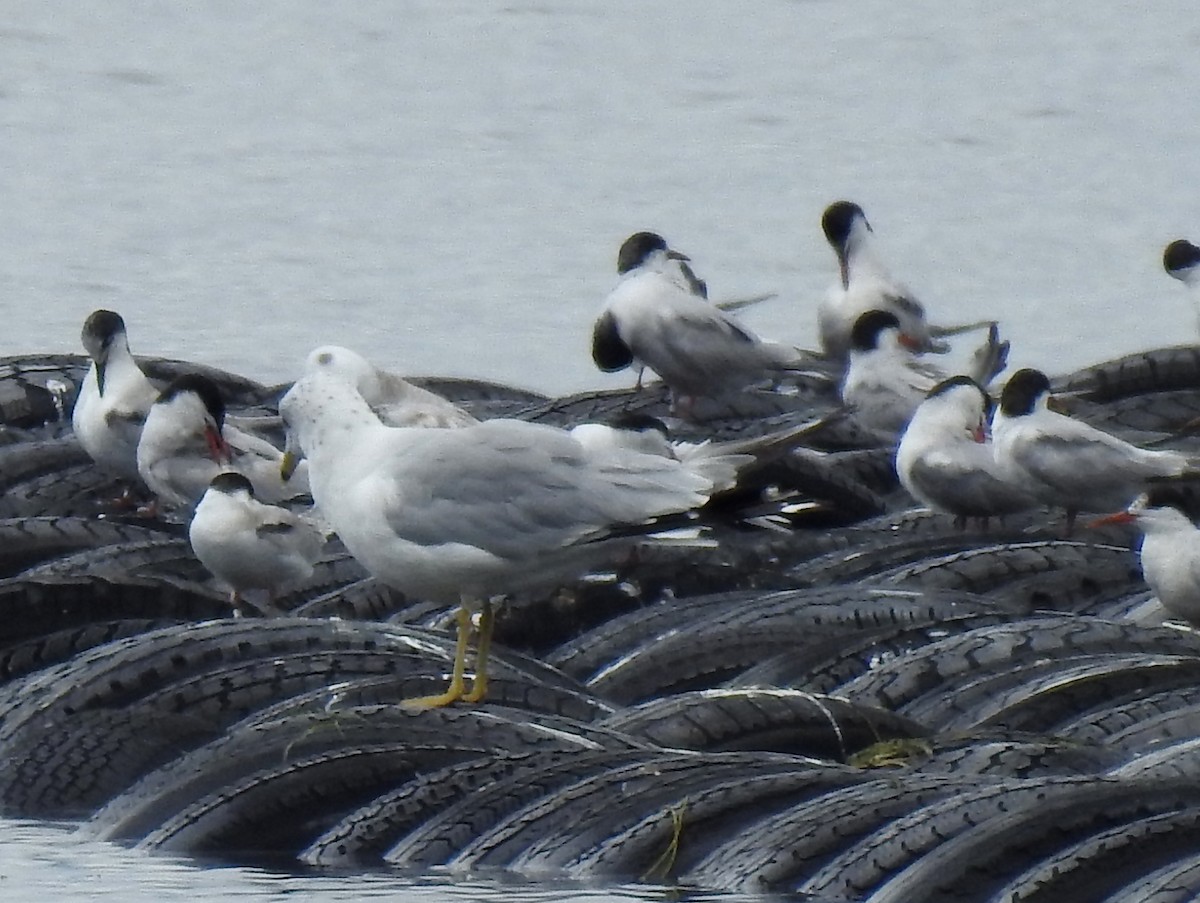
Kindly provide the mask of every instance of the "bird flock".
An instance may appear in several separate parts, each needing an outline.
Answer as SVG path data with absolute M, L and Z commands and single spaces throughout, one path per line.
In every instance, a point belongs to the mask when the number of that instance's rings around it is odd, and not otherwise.
M 755 335 L 737 311 L 768 296 L 714 303 L 693 261 L 655 232 L 635 232 L 618 249 L 616 284 L 591 323 L 591 356 L 601 372 L 630 371 L 635 385 L 551 400 L 489 384 L 406 379 L 339 345 L 313 348 L 289 385 L 266 389 L 203 367 L 134 357 L 122 316 L 98 309 L 82 325 L 86 374 L 29 382 L 30 360 L 11 364 L 26 407 L 1 406 L 16 454 L 0 461 L 12 531 L 10 575 L 24 599 L 33 583 L 115 580 L 122 612 L 40 670 L 31 664 L 0 703 L 0 751 L 14 767 L 0 788 L 8 812 L 56 817 L 87 813 L 100 836 L 201 853 L 213 836 L 250 838 L 197 814 L 184 826 L 175 799 L 221 757 L 246 762 L 272 730 L 290 750 L 327 757 L 333 740 L 312 721 L 344 697 L 373 720 L 356 749 L 389 731 L 439 731 L 441 756 L 406 764 L 403 804 L 416 813 L 416 778 L 430 799 L 483 806 L 490 783 L 519 776 L 552 785 L 554 772 L 612 789 L 644 784 L 656 828 L 675 844 L 641 848 L 631 832 L 606 855 L 633 876 L 727 889 L 841 891 L 846 899 L 915 899 L 933 886 L 885 869 L 854 893 L 850 859 L 826 858 L 799 878 L 770 878 L 774 833 L 859 817 L 850 796 L 822 816 L 754 801 L 763 821 L 717 837 L 720 781 L 757 786 L 854 788 L 930 754 L 941 728 L 983 724 L 1009 691 L 956 684 L 953 701 L 900 692 L 920 654 L 942 675 L 1020 664 L 1021 620 L 1037 615 L 1048 637 L 1103 635 L 1104 653 L 1141 668 L 1200 662 L 1200 533 L 1196 530 L 1200 364 L 1183 350 L 1053 378 L 1032 367 L 1007 374 L 1008 345 L 994 321 L 939 325 L 884 265 L 863 209 L 838 200 L 820 218 L 838 273 L 816 312 L 821 347 L 810 351 Z M 85 781 L 52 764 L 36 782 L 28 770 L 57 743 L 65 763 L 77 735 L 23 713 L 83 705 L 53 683 L 194 642 L 230 666 L 258 643 L 273 655 L 337 655 L 321 680 L 278 669 L 272 684 L 315 695 L 301 706 L 276 693 L 277 721 L 250 709 L 203 728 L 164 725 L 163 748 L 130 760 L 124 751 Z M 286 853 L 310 865 L 384 860 L 409 866 L 436 862 L 382 796 L 370 813 L 351 808 Z M 1141 536 L 1137 566 L 1151 592 L 1137 609 L 1046 611 L 1055 569 L 1086 575 L 1084 595 L 1104 595 L 1103 573 L 1123 574 L 1133 525 Z M 815 770 L 762 739 L 811 711 L 837 734 L 836 768 Z M 899 817 L 1000 785 L 961 782 L 911 771 L 900 797 L 870 811 Z M 993 588 L 999 569 L 951 599 L 947 573 L 963 588 L 977 547 L 1021 577 L 1021 603 Z M 1165 247 L 1163 269 L 1190 288 L 1200 285 L 1200 249 L 1182 239 Z M 531 874 L 541 845 L 574 828 L 547 824 L 510 850 Z M 1008 651 L 989 665 L 962 650 L 958 631 L 983 631 Z M 1068 784 L 1119 766 L 1090 761 L 1052 774 Z M 484 759 L 463 752 L 488 730 L 478 718 L 501 718 Z M 131 618 L 135 581 L 152 575 L 157 589 Z M 330 679 L 358 669 L 373 689 L 333 689 Z M 460 865 L 501 861 L 469 843 L 455 854 Z M 680 844 L 712 805 L 709 840 Z M 1050 779 L 1024 770 L 1010 803 Z M 94 734 L 116 750 L 120 733 L 107 714 Z M 703 789 L 665 793 L 677 768 L 682 789 L 703 768 Z M 81 489 L 57 509 L 68 464 Z M 738 725 L 727 747 L 713 739 L 723 718 Z M 79 519 L 52 526 L 18 510 Z M 385 809 L 394 847 L 375 840 Z M 402 662 L 412 662 L 420 677 L 396 680 Z M 543 854 L 568 876 L 570 856 Z M 223 593 L 198 589 L 207 571 Z M 1083 657 L 1087 638 L 1061 641 Z M 199 650 L 183 669 L 204 674 Z

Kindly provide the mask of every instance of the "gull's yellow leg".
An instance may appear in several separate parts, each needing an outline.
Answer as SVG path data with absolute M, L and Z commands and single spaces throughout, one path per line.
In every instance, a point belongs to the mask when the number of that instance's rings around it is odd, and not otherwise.
M 480 619 L 478 644 L 475 676 L 471 690 L 462 697 L 463 701 L 474 703 L 484 700 L 487 689 L 487 666 L 494 624 L 494 611 L 490 599 L 484 601 Z
M 450 685 L 444 693 L 407 700 L 402 704 L 407 708 L 427 709 L 447 706 L 463 698 L 465 686 L 464 677 L 466 655 L 472 623 L 469 610 L 464 603 L 456 613 L 457 631 L 457 638 Z

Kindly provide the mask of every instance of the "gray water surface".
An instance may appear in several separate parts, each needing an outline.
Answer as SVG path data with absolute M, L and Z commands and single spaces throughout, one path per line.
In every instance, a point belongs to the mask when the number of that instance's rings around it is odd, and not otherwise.
M 1123 352 L 1195 338 L 1195 319 L 1182 287 L 1162 274 L 1158 257 L 1169 239 L 1199 235 L 1200 122 L 1191 99 L 1200 78 L 1200 24 L 1188 2 L 1108 4 L 1103 15 L 1081 0 L 1049 5 L 913 2 L 646 3 L 637 0 L 284 3 L 29 2 L 7 3 L 0 36 L 0 292 L 5 312 L 0 353 L 79 349 L 78 330 L 88 311 L 104 305 L 125 314 L 136 352 L 196 359 L 271 381 L 291 379 L 311 346 L 334 340 L 404 373 L 486 377 L 556 393 L 626 383 L 595 371 L 588 356 L 589 323 L 614 280 L 615 249 L 629 232 L 652 227 L 690 254 L 718 297 L 776 290 L 780 297 L 743 315 L 763 335 L 815 345 L 814 305 L 837 274 L 817 222 L 826 203 L 845 196 L 863 204 L 893 268 L 942 320 L 997 317 L 1014 345 L 1013 363 L 1059 371 Z
M 826 203 L 844 196 L 864 205 L 891 266 L 943 321 L 996 317 L 1013 343 L 1012 363 L 1057 372 L 1127 352 L 1196 338 L 1195 315 L 1183 288 L 1161 272 L 1160 250 L 1173 237 L 1200 239 L 1200 120 L 1192 97 L 1200 80 L 1200 23 L 1189 1 L 1029 4 L 808 0 L 667 3 L 638 0 L 412 0 L 168 3 L 149 0 L 8 1 L 0 27 L 0 354 L 79 350 L 80 323 L 97 306 L 124 314 L 135 352 L 192 359 L 274 382 L 292 378 L 310 347 L 336 341 L 402 373 L 481 377 L 556 393 L 628 384 L 630 376 L 598 374 L 587 355 L 591 320 L 613 282 L 616 247 L 629 232 L 654 228 L 691 255 L 717 298 L 771 291 L 780 296 L 743 314 L 749 326 L 775 339 L 815 345 L 815 304 L 837 273 L 817 222 Z M 73 839 L 59 828 L 0 823 L 0 890 L 6 899 L 259 899 L 290 893 L 332 902 L 398 893 L 406 898 L 529 898 L 532 888 L 377 876 L 282 879 L 244 869 L 204 868 Z M 612 893 L 660 899 L 654 889 Z
M 737 903 L 763 897 L 695 892 L 684 895 L 671 889 L 640 886 L 609 886 L 591 889 L 578 883 L 558 882 L 535 883 L 507 876 L 408 876 L 402 879 L 390 874 L 374 873 L 294 876 L 127 850 L 109 844 L 84 840 L 69 825 L 13 821 L 0 822 L 0 897 L 6 901 L 32 900 L 54 903 L 110 899 L 136 903 L 224 898 L 241 903 L 260 903 L 287 898 L 324 903 L 353 903 L 380 900 L 444 903 L 481 900 L 562 903 L 706 903 Z

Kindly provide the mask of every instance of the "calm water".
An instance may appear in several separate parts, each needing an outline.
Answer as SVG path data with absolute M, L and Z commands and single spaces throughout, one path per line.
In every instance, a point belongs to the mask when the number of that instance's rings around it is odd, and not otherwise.
M 776 290 L 780 297 L 744 315 L 765 336 L 814 345 L 814 304 L 837 273 L 817 224 L 826 203 L 847 196 L 864 205 L 891 264 L 942 320 L 997 317 L 1014 344 L 1013 363 L 1055 371 L 1195 335 L 1195 317 L 1183 288 L 1160 271 L 1160 249 L 1173 237 L 1200 238 L 1200 119 L 1189 101 L 1200 78 L 1200 25 L 1191 2 L 1093 4 L 1069 0 L 1026 13 L 1019 4 L 885 0 L 647 3 L 643 0 L 354 2 L 170 2 L 8 0 L 0 27 L 0 353 L 78 350 L 79 324 L 94 307 L 111 307 L 126 315 L 135 352 L 196 359 L 272 381 L 290 378 L 312 345 L 335 340 L 403 373 L 479 376 L 557 393 L 626 383 L 593 370 L 587 351 L 591 318 L 613 281 L 616 247 L 629 232 L 652 227 L 691 255 L 717 297 Z M 64 840 L 28 826 L 8 826 L 0 843 L 0 886 L 9 892 L 52 887 L 58 900 L 103 889 L 123 899 L 216 896 L 252 897 L 279 886 L 244 870 L 202 870 Z M 395 881 L 303 884 L 339 900 L 395 889 Z M 433 883 L 408 890 L 443 900 L 467 891 Z
M 273 381 L 291 377 L 313 344 L 336 340 L 402 372 L 481 376 L 556 392 L 625 383 L 594 371 L 587 352 L 589 321 L 614 280 L 615 250 L 627 233 L 651 227 L 691 254 L 717 296 L 777 290 L 780 298 L 745 315 L 764 334 L 810 346 L 816 340 L 813 306 L 837 272 L 817 224 L 825 203 L 845 195 L 864 205 L 893 267 L 942 319 L 997 316 L 1014 343 L 1014 362 L 1057 370 L 1194 335 L 1196 323 L 1183 289 L 1159 269 L 1160 249 L 1174 236 L 1200 236 L 1200 120 L 1189 100 L 1200 79 L 1200 22 L 1188 2 L 1109 4 L 1101 17 L 1083 0 L 1052 4 L 1032 15 L 1014 4 L 915 2 L 761 2 L 748 13 L 723 2 L 647 3 L 643 0 L 355 2 L 172 3 L 113 0 L 64 4 L 9 0 L 0 29 L 0 353 L 78 349 L 79 326 L 89 310 L 106 305 L 126 315 L 135 351 L 198 359 Z
M 320 903 L 357 903 L 361 901 L 410 901 L 414 903 L 447 903 L 486 900 L 514 903 L 743 903 L 764 898 L 706 893 L 680 893 L 669 889 L 625 886 L 592 888 L 565 882 L 535 884 L 507 877 L 454 880 L 432 877 L 401 881 L 388 874 L 370 873 L 347 876 L 289 876 L 252 869 L 200 864 L 175 857 L 151 855 L 81 839 L 69 826 L 10 821 L 1 824 L 4 839 L 0 843 L 0 898 L 10 902 L 36 897 L 45 903 L 110 899 L 131 903 L 157 903 L 221 898 L 243 903 L 263 903 L 287 897 Z

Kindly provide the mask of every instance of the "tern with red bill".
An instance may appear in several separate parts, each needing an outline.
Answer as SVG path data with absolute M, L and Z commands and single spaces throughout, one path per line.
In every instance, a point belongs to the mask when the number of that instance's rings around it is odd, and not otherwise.
M 1124 523 L 1135 523 L 1143 535 L 1139 555 L 1143 576 L 1168 613 L 1195 624 L 1200 624 L 1200 531 L 1184 511 L 1181 496 L 1170 486 L 1155 486 L 1135 499 L 1125 510 L 1092 521 L 1089 526 Z
M 904 429 L 917 408 L 935 386 L 950 375 L 916 353 L 920 346 L 919 340 L 903 331 L 900 319 L 891 311 L 873 310 L 860 315 L 852 330 L 849 363 L 842 383 L 841 398 L 859 423 L 888 440 L 895 439 Z M 988 342 L 977 351 L 968 375 L 984 384 L 1003 368 L 1007 357 L 1008 343 L 999 341 L 994 323 L 989 331 Z
M 224 470 L 234 470 L 244 475 L 253 484 L 256 497 L 265 502 L 276 503 L 308 493 L 306 469 L 295 481 L 285 483 L 278 474 L 283 453 L 265 440 L 225 423 L 225 407 L 218 386 L 201 374 L 185 374 L 172 381 L 150 408 L 137 449 L 138 472 L 162 506 L 171 509 L 191 509 L 197 504 L 216 475 Z
M 923 306 L 904 285 L 894 280 L 876 251 L 873 230 L 859 204 L 844 200 L 831 203 L 822 214 L 822 229 L 837 258 L 839 266 L 839 281 L 832 286 L 818 309 L 818 327 L 824 354 L 841 363 L 848 358 L 852 346 L 851 333 L 858 317 L 871 310 L 886 310 L 897 317 L 905 334 L 910 337 L 918 351 L 947 352 L 950 346 L 940 338 L 987 327 L 989 320 L 949 327 L 935 326 L 929 323 Z
M 914 498 L 935 510 L 954 515 L 958 526 L 965 526 L 968 518 L 1000 517 L 1037 507 L 1036 499 L 1000 475 L 987 432 L 992 403 L 986 391 L 970 377 L 959 375 L 945 380 L 935 386 L 914 413 L 899 443 L 896 458 L 897 473 L 902 484 Z

